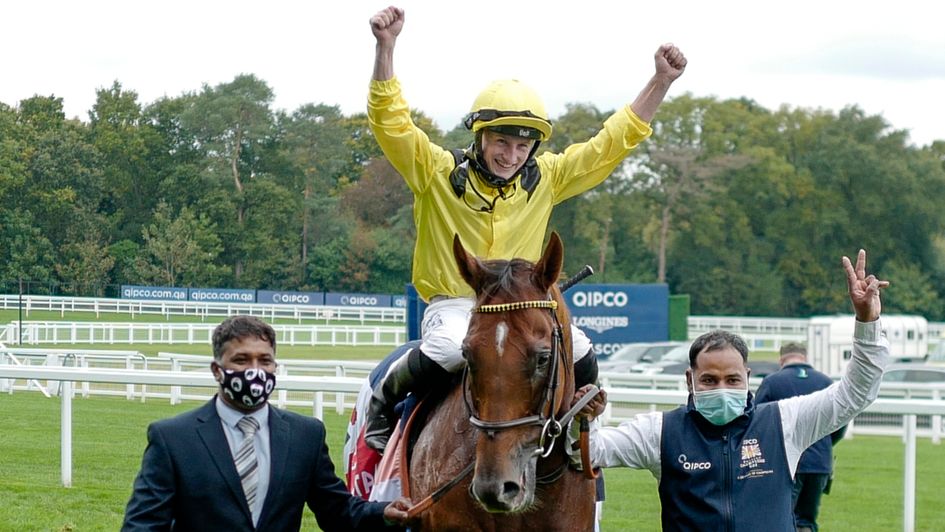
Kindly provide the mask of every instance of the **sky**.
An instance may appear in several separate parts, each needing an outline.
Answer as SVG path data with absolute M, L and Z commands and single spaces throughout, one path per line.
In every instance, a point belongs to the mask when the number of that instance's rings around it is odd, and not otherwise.
M 835 111 L 854 104 L 870 115 L 881 115 L 894 129 L 910 131 L 910 141 L 919 147 L 945 138 L 945 3 L 924 0 L 842 2 L 797 0 L 791 2 L 619 1 L 401 0 L 407 18 L 395 52 L 395 71 L 410 105 L 432 117 L 444 131 L 457 125 L 479 91 L 492 79 L 516 78 L 534 87 L 542 96 L 552 118 L 564 112 L 567 102 L 591 103 L 603 112 L 632 101 L 653 72 L 653 53 L 662 42 L 674 42 L 686 54 L 690 65 L 668 94 L 730 98 L 747 97 L 772 110 L 785 106 Z M 360 0 L 336 1 L 97 0 L 69 1 L 20 0 L 0 6 L 3 29 L 0 33 L 0 102 L 10 105 L 37 94 L 63 97 L 66 116 L 87 120 L 97 90 L 119 81 L 124 89 L 136 91 L 142 104 L 231 81 L 240 73 L 251 73 L 267 82 L 276 95 L 272 107 L 290 112 L 305 103 L 337 104 L 346 115 L 364 110 L 375 45 L 367 20 L 386 4 Z

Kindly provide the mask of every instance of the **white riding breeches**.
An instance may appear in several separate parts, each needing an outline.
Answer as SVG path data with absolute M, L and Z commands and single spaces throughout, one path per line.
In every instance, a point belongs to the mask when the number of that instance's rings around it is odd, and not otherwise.
M 468 331 L 471 311 L 475 302 L 470 298 L 434 298 L 434 300 L 425 310 L 421 326 L 422 342 L 420 348 L 425 355 L 436 362 L 447 371 L 454 373 L 461 369 L 465 363 L 461 353 L 462 343 Z M 593 344 L 584 332 L 571 324 L 573 362 L 577 364 L 590 350 Z

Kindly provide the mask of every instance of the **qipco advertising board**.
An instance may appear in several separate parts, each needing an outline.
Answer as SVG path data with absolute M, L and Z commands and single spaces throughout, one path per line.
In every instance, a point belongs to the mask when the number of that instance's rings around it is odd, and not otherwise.
M 665 341 L 669 336 L 669 295 L 668 286 L 664 284 L 579 284 L 566 291 L 564 295 L 571 314 L 572 322 L 583 330 L 592 340 L 596 354 L 609 354 L 630 342 Z
M 325 295 L 321 292 L 301 292 L 287 291 L 257 290 L 257 303 L 266 304 L 303 305 L 324 305 Z
M 350 306 L 373 307 L 391 307 L 392 296 L 388 294 L 343 293 L 332 293 L 330 292 L 325 294 L 325 305 L 330 306 Z

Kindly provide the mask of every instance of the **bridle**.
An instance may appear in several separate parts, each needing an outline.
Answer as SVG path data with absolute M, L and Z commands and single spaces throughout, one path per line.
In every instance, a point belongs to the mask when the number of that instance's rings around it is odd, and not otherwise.
M 577 412 L 592 399 L 593 395 L 585 398 L 561 417 L 555 417 L 558 407 L 556 393 L 559 386 L 559 366 L 567 361 L 566 355 L 571 346 L 565 346 L 562 327 L 557 315 L 558 303 L 549 295 L 548 300 L 535 300 L 498 304 L 476 306 L 472 311 L 478 313 L 496 313 L 535 308 L 549 308 L 553 320 L 551 366 L 550 373 L 546 381 L 544 395 L 536 414 L 508 420 L 484 420 L 477 416 L 469 400 L 468 375 L 468 364 L 463 374 L 463 399 L 470 416 L 470 424 L 483 431 L 490 437 L 494 437 L 496 432 L 513 428 L 528 426 L 542 426 L 535 455 L 545 458 L 551 454 L 556 440 Z
M 462 395 L 469 417 L 470 424 L 492 437 L 499 431 L 526 426 L 543 426 L 538 445 L 532 456 L 547 458 L 553 450 L 556 439 L 562 434 L 564 429 L 581 409 L 589 403 L 600 391 L 595 387 L 572 406 L 564 415 L 556 418 L 556 394 L 559 383 L 559 362 L 567 363 L 565 348 L 571 350 L 571 345 L 564 346 L 563 328 L 557 315 L 558 304 L 549 293 L 547 300 L 534 300 L 477 306 L 471 310 L 476 313 L 496 313 L 535 308 L 549 308 L 553 320 L 551 370 L 545 386 L 545 392 L 537 414 L 509 420 L 496 421 L 480 419 L 474 412 L 468 396 L 468 363 L 463 371 L 462 384 Z M 407 513 L 409 519 L 414 519 L 437 502 L 471 473 L 477 461 L 472 460 L 456 476 L 410 508 Z M 560 286 L 560 293 L 593 273 L 593 268 L 587 266 Z M 582 451 L 582 461 L 586 474 L 590 469 L 590 460 Z M 545 481 L 552 482 L 559 477 L 564 469 L 559 469 Z M 587 419 L 582 417 L 582 432 L 586 434 Z M 545 405 L 550 406 L 545 415 Z

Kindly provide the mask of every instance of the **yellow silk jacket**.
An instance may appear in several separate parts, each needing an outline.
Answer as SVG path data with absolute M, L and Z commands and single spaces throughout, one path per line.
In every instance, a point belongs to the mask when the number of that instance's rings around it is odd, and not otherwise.
M 413 282 L 420 296 L 428 302 L 434 295 L 455 296 L 473 296 L 472 290 L 460 276 L 452 251 L 453 235 L 458 234 L 465 249 L 481 259 L 504 259 L 521 258 L 536 262 L 541 256 L 544 235 L 554 205 L 590 189 L 602 182 L 638 144 L 653 132 L 648 124 L 635 115 L 628 105 L 608 118 L 600 132 L 587 142 L 570 145 L 563 153 L 544 152 L 535 158 L 542 177 L 530 194 L 520 186 L 520 175 L 502 191 L 506 198 L 495 200 L 500 191 L 485 184 L 470 167 L 469 182 L 462 197 L 457 196 L 448 178 L 457 164 L 451 152 L 435 144 L 413 123 L 398 80 L 394 78 L 386 81 L 371 80 L 368 115 L 372 130 L 382 150 L 395 169 L 402 175 L 415 197 L 413 213 L 417 231 L 413 262 Z M 495 205 L 491 213 L 478 210 L 486 204 L 476 191 Z

